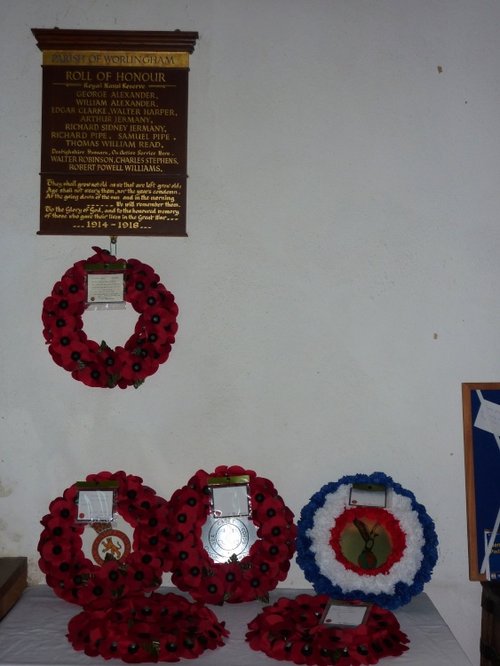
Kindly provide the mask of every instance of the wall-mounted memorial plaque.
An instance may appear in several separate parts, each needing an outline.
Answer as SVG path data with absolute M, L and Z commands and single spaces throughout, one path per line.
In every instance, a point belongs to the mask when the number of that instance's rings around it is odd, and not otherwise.
M 43 56 L 40 224 L 40 234 L 95 235 L 186 236 L 187 125 L 189 54 L 193 52 L 198 33 L 175 31 L 169 32 L 32 29 Z

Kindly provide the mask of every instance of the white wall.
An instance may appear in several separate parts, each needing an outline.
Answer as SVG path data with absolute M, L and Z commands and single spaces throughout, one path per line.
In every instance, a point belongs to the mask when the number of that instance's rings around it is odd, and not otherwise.
M 91 472 L 122 469 L 140 476 L 166 498 L 199 468 L 212 469 L 218 464 L 240 464 L 272 479 L 296 515 L 317 489 L 342 475 L 382 470 L 415 493 L 434 519 L 440 539 L 440 560 L 428 592 L 474 663 L 479 664 L 480 585 L 468 582 L 460 388 L 461 381 L 498 381 L 500 313 L 498 306 L 498 230 L 500 154 L 500 3 L 487 0 L 121 0 L 0 0 L 0 274 L 2 287 L 1 354 L 0 555 L 28 555 L 32 584 L 44 581 L 37 567 L 38 522 L 55 496 Z M 188 238 L 122 238 L 118 244 L 119 257 L 137 257 L 154 266 L 180 305 L 180 330 L 170 360 L 138 390 L 101 390 L 84 387 L 52 362 L 41 337 L 40 304 L 69 265 L 92 254 L 91 245 L 110 246 L 108 237 L 38 237 L 41 57 L 30 31 L 31 27 L 83 29 L 197 30 L 201 35 L 190 62 Z M 121 344 L 131 334 L 132 318 L 108 321 L 105 315 L 87 324 L 94 337 Z M 303 586 L 303 575 L 294 564 L 286 585 Z

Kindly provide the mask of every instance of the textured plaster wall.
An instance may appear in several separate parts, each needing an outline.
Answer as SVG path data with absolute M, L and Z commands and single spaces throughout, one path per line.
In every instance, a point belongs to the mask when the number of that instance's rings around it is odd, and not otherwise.
M 212 469 L 218 464 L 240 464 L 272 479 L 296 515 L 320 486 L 345 474 L 382 470 L 415 493 L 435 520 L 440 540 L 440 560 L 427 591 L 476 666 L 479 662 L 480 585 L 468 582 L 460 382 L 499 380 L 498 229 L 500 154 L 500 4 L 486 0 L 256 0 L 105 0 L 0 0 L 0 276 L 2 285 L 0 419 L 0 555 L 28 555 L 32 584 L 44 582 L 36 564 L 39 521 L 53 498 L 92 471 L 123 469 L 140 476 L 166 498 L 198 468 Z M 155 267 L 178 301 L 180 330 L 169 362 L 138 390 L 95 390 L 78 383 L 53 363 L 41 340 L 41 303 L 67 267 L 91 254 L 91 245 L 109 245 L 107 237 L 38 237 L 41 57 L 30 31 L 31 27 L 196 30 L 201 34 L 191 61 L 189 131 L 188 238 L 121 238 L 118 255 L 139 258 Z M 106 316 L 85 319 L 90 335 L 117 344 L 128 338 L 134 319 L 129 313 Z M 304 586 L 303 576 L 294 563 L 286 585 Z

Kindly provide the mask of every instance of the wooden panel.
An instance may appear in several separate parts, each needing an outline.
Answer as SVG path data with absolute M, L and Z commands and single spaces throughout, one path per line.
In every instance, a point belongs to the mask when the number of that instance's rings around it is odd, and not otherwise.
M 198 33 L 177 31 L 170 32 L 32 29 L 43 56 L 42 119 L 40 202 L 40 234 L 58 235 L 155 236 L 186 236 L 187 198 L 187 152 L 189 55 L 193 50 Z
M 499 666 L 500 662 L 500 584 L 496 583 L 486 582 L 482 584 L 482 595 L 481 604 L 482 608 L 481 629 L 480 649 L 481 657 L 481 666 Z
M 50 49 L 104 49 L 108 50 L 137 49 L 142 49 L 146 47 L 150 50 L 175 51 L 184 51 L 192 53 L 198 36 L 198 32 L 187 32 L 178 30 L 168 31 L 83 30 L 71 29 L 42 29 L 36 28 L 31 30 L 36 39 L 39 49 L 43 51 Z
M 7 557 L 5 558 L 0 558 L 0 619 L 4 617 L 20 597 L 27 584 L 27 557 Z

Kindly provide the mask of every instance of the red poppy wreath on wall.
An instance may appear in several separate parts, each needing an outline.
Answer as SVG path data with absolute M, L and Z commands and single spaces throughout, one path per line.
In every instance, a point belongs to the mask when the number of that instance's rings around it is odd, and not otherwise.
M 285 580 L 295 548 L 296 529 L 293 514 L 279 495 L 272 482 L 238 466 L 219 466 L 211 475 L 200 469 L 189 481 L 187 485 L 175 491 L 168 504 L 170 534 L 168 538 L 173 583 L 181 590 L 189 592 L 195 600 L 216 604 L 241 602 L 267 598 L 268 592 L 276 588 L 279 582 Z M 230 480 L 242 481 L 248 494 L 249 510 L 247 517 L 240 517 L 238 510 L 225 517 L 218 514 L 230 514 L 213 507 L 213 488 L 229 492 L 232 501 L 238 495 L 232 491 Z
M 44 300 L 42 310 L 43 334 L 54 362 L 71 373 L 73 378 L 91 387 L 110 388 L 138 387 L 168 359 L 177 329 L 177 319 L 178 309 L 173 296 L 160 281 L 152 267 L 136 259 L 118 259 L 105 250 L 94 248 L 95 254 L 86 260 L 77 261 L 53 287 L 51 295 Z M 87 306 L 87 278 L 89 271 L 102 269 L 108 271 L 123 271 L 124 289 L 124 300 L 130 304 L 139 315 L 134 331 L 123 346 L 111 348 L 104 342 L 98 343 L 88 338 L 83 329 L 83 314 Z

